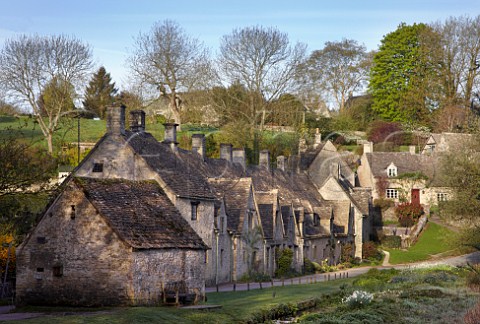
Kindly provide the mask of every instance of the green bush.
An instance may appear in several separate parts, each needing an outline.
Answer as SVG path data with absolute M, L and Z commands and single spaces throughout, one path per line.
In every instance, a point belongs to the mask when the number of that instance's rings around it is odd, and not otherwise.
M 399 236 L 385 236 L 381 241 L 382 246 L 386 248 L 400 248 L 401 246 L 401 237 Z
M 314 274 L 316 271 L 315 266 L 313 262 L 307 258 L 304 258 L 304 273 L 307 274 Z
M 281 277 L 287 276 L 293 272 L 292 266 L 293 258 L 293 252 L 291 249 L 285 248 L 287 249 L 282 249 L 278 251 L 277 256 L 278 254 L 278 258 L 277 263 L 278 267 L 276 271 L 276 276 Z

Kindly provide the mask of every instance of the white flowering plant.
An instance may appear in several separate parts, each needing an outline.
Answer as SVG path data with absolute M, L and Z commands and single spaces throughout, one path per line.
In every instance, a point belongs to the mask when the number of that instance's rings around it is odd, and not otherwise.
M 342 299 L 342 303 L 346 304 L 351 307 L 361 307 L 370 303 L 373 299 L 373 294 L 360 290 L 356 290 L 351 295 L 347 297 Z

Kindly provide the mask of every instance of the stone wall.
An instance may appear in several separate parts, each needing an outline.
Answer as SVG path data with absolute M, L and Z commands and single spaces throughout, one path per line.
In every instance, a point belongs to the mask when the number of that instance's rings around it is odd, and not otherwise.
M 203 250 L 167 249 L 156 249 L 154 250 L 140 250 L 133 253 L 133 261 L 133 303 L 137 305 L 153 305 L 161 303 L 162 293 L 163 289 L 174 286 L 181 286 L 185 285 L 187 289 L 185 293 L 197 295 L 198 300 L 205 294 L 205 254 Z
M 63 304 L 89 306 L 130 304 L 132 293 L 132 277 L 130 273 L 132 261 L 132 250 L 121 241 L 95 209 L 85 198 L 81 192 L 73 190 L 66 190 L 44 216 L 38 225 L 17 251 L 17 303 L 22 304 L 46 304 L 50 305 Z M 72 205 L 75 206 L 74 219 L 72 209 Z

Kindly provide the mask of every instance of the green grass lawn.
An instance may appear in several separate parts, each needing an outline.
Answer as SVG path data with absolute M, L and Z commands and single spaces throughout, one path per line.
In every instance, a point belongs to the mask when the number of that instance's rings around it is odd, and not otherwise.
M 211 293 L 207 294 L 207 305 L 223 305 L 220 309 L 207 311 L 193 310 L 171 307 L 136 307 L 111 309 L 99 314 L 92 313 L 88 314 L 83 313 L 84 309 L 30 307 L 16 310 L 19 312 L 38 312 L 51 313 L 49 317 L 40 317 L 30 321 L 38 324 L 63 323 L 235 323 L 242 322 L 254 312 L 276 304 L 297 302 L 340 291 L 340 285 L 351 284 L 354 278 L 304 285 L 295 285 L 271 288 L 260 290 L 229 292 Z M 58 312 L 82 312 L 82 315 L 57 316 Z
M 390 254 L 390 264 L 396 264 L 409 263 L 418 261 L 422 261 L 430 259 L 432 255 L 443 253 L 455 249 L 454 242 L 458 234 L 445 227 L 439 225 L 435 223 L 429 222 L 426 228 L 420 236 L 416 244 L 415 244 L 407 250 L 393 249 L 386 249 Z

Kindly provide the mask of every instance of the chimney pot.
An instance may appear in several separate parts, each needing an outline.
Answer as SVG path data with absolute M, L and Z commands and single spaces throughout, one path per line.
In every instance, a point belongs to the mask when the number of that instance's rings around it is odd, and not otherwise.
M 321 139 L 322 137 L 320 131 L 319 133 L 319 128 L 316 128 L 315 139 L 314 138 L 314 143 L 313 147 L 316 148 L 321 144 Z

